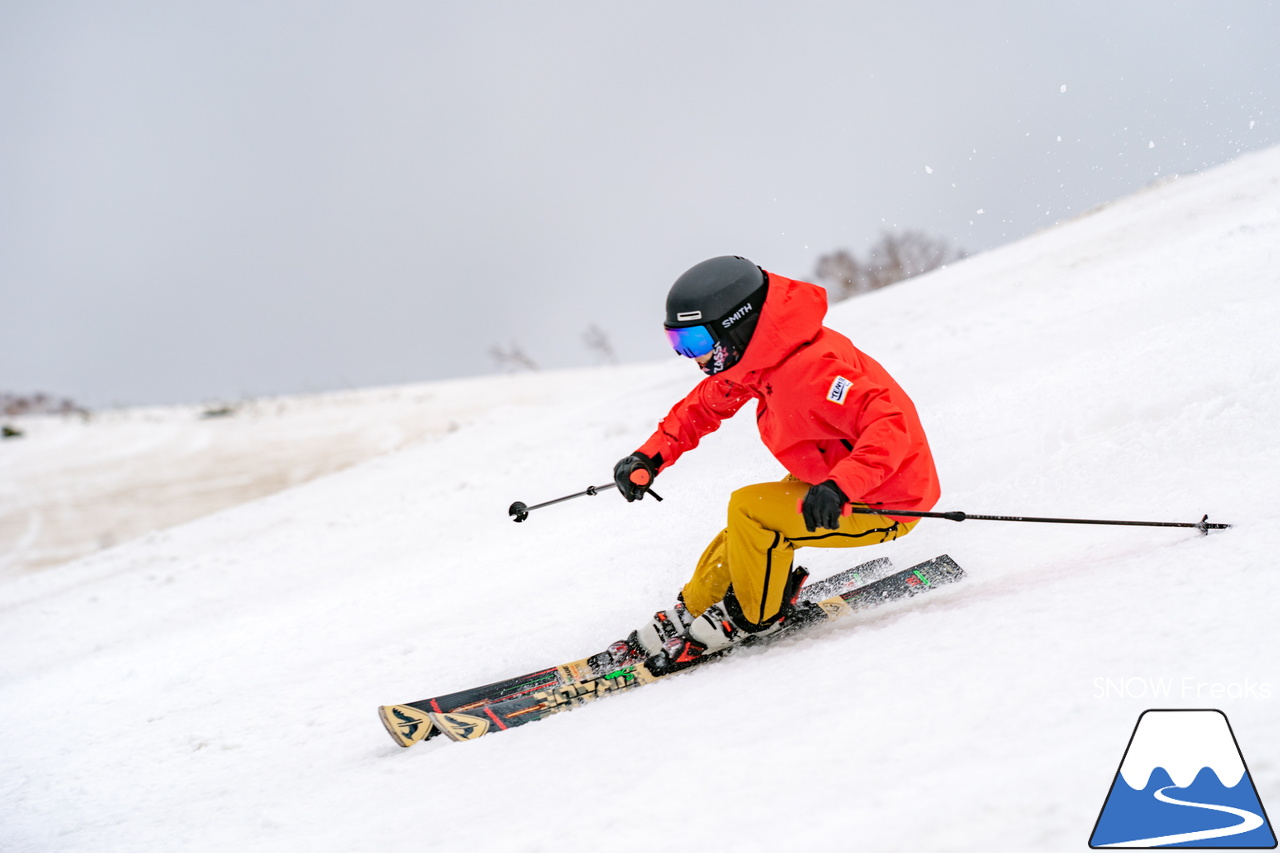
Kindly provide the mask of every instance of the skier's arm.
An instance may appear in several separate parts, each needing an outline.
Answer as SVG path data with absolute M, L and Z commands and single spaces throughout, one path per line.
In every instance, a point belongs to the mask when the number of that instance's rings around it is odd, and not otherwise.
M 897 471 L 912 451 L 906 417 L 887 389 L 871 387 L 858 397 L 849 400 L 847 416 L 840 423 L 853 446 L 850 454 L 833 466 L 829 476 L 851 501 L 858 502 Z
M 666 469 L 683 453 L 697 446 L 702 437 L 718 429 L 722 421 L 736 413 L 751 396 L 750 392 L 740 385 L 709 377 L 700 382 L 684 399 L 677 403 L 660 423 L 657 430 L 638 450 L 654 462 L 658 472 Z

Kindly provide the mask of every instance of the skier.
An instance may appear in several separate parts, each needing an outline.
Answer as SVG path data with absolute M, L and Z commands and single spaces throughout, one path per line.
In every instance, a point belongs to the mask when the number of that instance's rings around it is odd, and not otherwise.
M 748 637 L 780 631 L 805 573 L 791 570 L 796 547 L 851 547 L 887 542 L 907 534 L 919 519 L 894 517 L 892 509 L 928 511 L 941 493 L 930 449 L 913 403 L 886 370 L 842 335 L 822 325 L 828 303 L 822 287 L 766 272 L 745 258 L 723 255 L 695 265 L 676 280 L 667 297 L 665 329 L 676 352 L 696 361 L 707 376 L 673 408 L 641 448 L 620 460 L 613 470 L 617 486 L 628 502 L 642 499 L 656 476 L 753 398 L 762 442 L 790 473 L 781 481 L 750 485 L 732 492 L 726 528 L 710 542 L 675 604 L 632 633 L 627 641 L 657 669 L 669 671 L 690 666 Z M 849 502 L 885 510 L 883 514 L 843 514 Z

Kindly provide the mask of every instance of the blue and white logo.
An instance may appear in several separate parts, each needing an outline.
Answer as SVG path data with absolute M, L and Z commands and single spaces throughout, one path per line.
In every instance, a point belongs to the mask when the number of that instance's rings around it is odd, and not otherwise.
M 1090 848 L 1275 848 L 1278 844 L 1225 714 L 1217 710 L 1147 710 L 1139 718 L 1090 839 Z

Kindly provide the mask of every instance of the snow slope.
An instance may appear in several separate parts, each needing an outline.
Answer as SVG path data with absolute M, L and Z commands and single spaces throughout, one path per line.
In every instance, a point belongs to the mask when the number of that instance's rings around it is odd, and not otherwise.
M 485 379 L 247 400 L 231 406 L 177 406 L 103 411 L 87 416 L 33 416 L 10 419 L 24 434 L 22 440 L 0 444 L 0 577 L 50 566 L 350 467 L 368 459 L 459 428 L 503 400 L 539 400 L 543 378 L 494 376 Z
M 1280 148 L 1154 188 L 995 252 L 832 309 L 829 322 L 886 365 L 915 398 L 933 442 L 945 490 L 941 508 L 980 513 L 1232 521 L 1237 528 L 1204 538 L 1183 530 L 932 521 L 889 547 L 799 553 L 819 577 L 863 558 L 887 554 L 900 566 L 946 551 L 970 571 L 966 583 L 477 743 L 395 747 L 377 724 L 375 709 L 581 656 L 613 640 L 670 599 L 718 526 L 730 489 L 783 473 L 757 442 L 749 414 L 732 421 L 658 481 L 666 502 L 629 505 L 608 494 L 540 511 L 520 526 L 504 517 L 511 500 L 534 502 L 600 483 L 701 374 L 682 361 L 541 376 L 543 399 L 498 406 L 454 433 L 66 565 L 0 582 L 0 848 L 6 851 L 553 850 L 1082 850 L 1138 715 L 1148 707 L 1217 707 L 1227 712 L 1264 804 L 1280 811 L 1280 736 L 1276 735 L 1280 437 Z

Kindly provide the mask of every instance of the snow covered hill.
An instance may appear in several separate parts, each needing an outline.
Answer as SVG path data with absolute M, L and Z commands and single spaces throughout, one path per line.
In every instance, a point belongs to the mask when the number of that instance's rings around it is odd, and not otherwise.
M 1182 530 L 928 521 L 903 540 L 866 551 L 800 551 L 800 561 L 822 577 L 859 559 L 887 554 L 900 566 L 947 551 L 970 572 L 964 584 L 702 668 L 524 729 L 466 744 L 393 745 L 376 721 L 376 705 L 413 700 L 580 656 L 620 636 L 674 596 L 738 485 L 782 475 L 743 414 L 659 479 L 664 501 L 628 505 L 610 493 L 537 512 L 525 525 L 511 524 L 505 509 L 599 484 L 700 374 L 684 360 L 542 376 L 541 397 L 502 404 L 447 435 L 65 565 L 0 582 L 0 848 L 6 851 L 555 850 L 1083 850 L 1139 713 L 1150 707 L 1221 708 L 1229 717 L 1264 804 L 1280 812 L 1280 755 L 1276 553 L 1280 550 L 1280 149 L 1148 190 L 1016 244 L 833 309 L 828 321 L 888 367 L 917 401 L 939 461 L 945 508 L 978 513 L 1233 521 L 1235 529 L 1206 537 Z M 86 462 L 68 442 L 67 468 Z
M 541 399 L 544 383 L 561 381 L 537 376 L 494 376 L 481 379 L 248 400 L 233 405 L 179 406 L 109 410 L 92 414 L 40 415 L 11 419 L 23 437 L 0 445 L 0 578 L 50 566 L 339 471 L 387 452 L 456 430 L 499 404 Z

